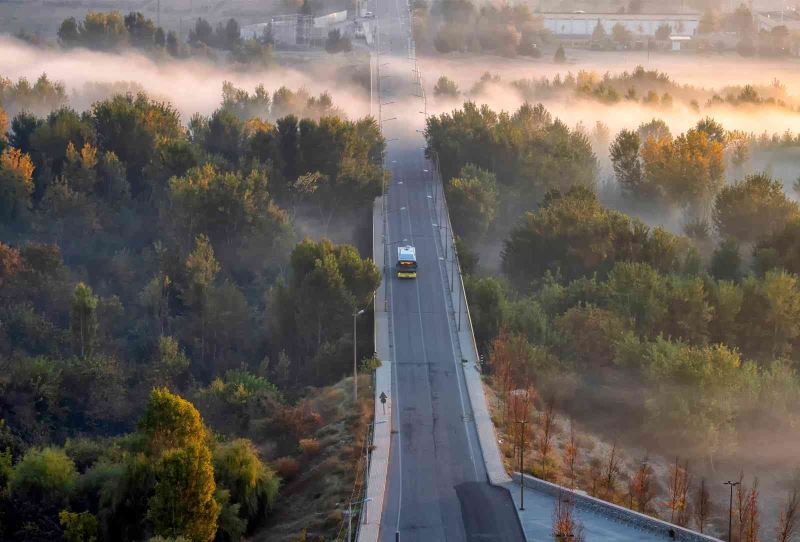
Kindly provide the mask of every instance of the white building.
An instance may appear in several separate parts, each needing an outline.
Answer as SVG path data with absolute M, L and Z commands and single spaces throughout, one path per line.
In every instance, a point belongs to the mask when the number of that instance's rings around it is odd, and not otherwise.
M 665 14 L 596 13 L 541 13 L 545 27 L 555 35 L 561 37 L 590 38 L 599 21 L 606 33 L 610 35 L 613 27 L 619 23 L 623 25 L 635 35 L 644 36 L 654 36 L 658 28 L 665 24 L 670 26 L 673 34 L 679 34 L 683 36 L 694 36 L 697 31 L 701 15 L 697 13 Z

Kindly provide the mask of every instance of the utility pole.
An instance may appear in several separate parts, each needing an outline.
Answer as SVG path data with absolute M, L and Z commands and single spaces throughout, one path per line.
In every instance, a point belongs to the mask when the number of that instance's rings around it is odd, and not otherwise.
M 520 511 L 524 511 L 524 454 L 525 438 L 524 431 L 527 420 L 517 420 L 517 423 L 520 424 L 520 460 L 519 464 L 520 476 Z
M 727 481 L 723 483 L 730 486 L 729 514 L 729 525 L 728 538 L 728 542 L 732 542 L 732 511 L 733 491 L 734 487 L 740 485 L 740 482 Z
M 358 378 L 357 369 L 357 317 L 363 314 L 366 311 L 363 309 L 353 313 L 353 376 L 354 380 L 353 385 L 353 400 L 355 404 L 358 398 L 357 391 L 357 376 Z
M 160 12 L 161 0 L 158 0 L 157 3 L 157 27 L 161 28 L 159 27 L 161 26 L 160 19 Z

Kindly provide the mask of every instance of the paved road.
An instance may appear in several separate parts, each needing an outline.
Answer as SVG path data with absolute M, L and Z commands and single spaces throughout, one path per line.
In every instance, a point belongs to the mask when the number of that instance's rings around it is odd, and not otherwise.
M 415 91 L 413 63 L 408 61 L 407 23 L 400 15 L 405 8 L 405 1 L 381 0 L 374 9 L 381 28 L 382 61 L 391 64 L 382 71 L 392 77 L 381 79 L 381 98 L 383 102 L 395 101 L 397 105 L 383 107 L 383 119 L 396 118 L 383 124 L 387 139 L 398 139 L 388 144 L 387 161 L 392 177 L 387 193 L 387 264 L 393 267 L 399 243 L 416 246 L 419 267 L 417 280 L 399 280 L 391 273 L 387 273 L 390 308 L 390 331 L 393 350 L 393 393 L 395 402 L 388 484 L 381 528 L 381 541 L 394 541 L 398 532 L 400 541 L 520 541 L 524 539 L 509 491 L 488 484 L 460 362 L 456 358 L 454 323 L 448 315 L 445 294 L 445 270 L 440 247 L 436 240 L 431 181 L 423 154 L 424 138 L 413 130 L 424 126 L 423 118 L 409 98 Z

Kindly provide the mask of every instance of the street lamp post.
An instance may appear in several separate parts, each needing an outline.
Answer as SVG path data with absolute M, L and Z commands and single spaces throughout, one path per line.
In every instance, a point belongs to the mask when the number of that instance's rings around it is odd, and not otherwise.
M 727 481 L 723 485 L 730 485 L 729 515 L 729 523 L 728 542 L 732 542 L 732 511 L 733 491 L 734 487 L 739 486 L 741 482 Z
M 525 442 L 524 435 L 525 424 L 527 423 L 527 420 L 517 420 L 517 423 L 520 424 L 520 471 L 520 510 L 524 512 L 524 446 Z
M 363 314 L 366 311 L 363 309 L 353 313 L 353 374 L 354 378 L 353 387 L 353 398 L 355 404 L 358 398 L 357 391 L 357 317 Z

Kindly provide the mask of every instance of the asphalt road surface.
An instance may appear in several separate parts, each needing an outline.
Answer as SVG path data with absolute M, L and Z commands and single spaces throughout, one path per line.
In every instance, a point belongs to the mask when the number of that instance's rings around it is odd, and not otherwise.
M 380 535 L 382 541 L 523 541 L 524 537 L 509 492 L 488 483 L 460 361 L 456 359 L 454 322 L 446 301 L 446 263 L 441 245 L 437 240 L 432 183 L 423 151 L 424 139 L 415 129 L 424 127 L 421 99 L 416 106 L 412 96 L 419 93 L 410 60 L 405 1 L 380 0 L 373 9 L 379 24 L 382 71 L 379 99 L 384 103 L 395 101 L 382 109 L 383 124 L 384 135 L 389 139 L 386 164 L 392 175 L 387 191 L 387 287 L 390 305 L 390 341 L 393 347 L 393 390 L 395 405 L 388 482 Z M 397 247 L 402 244 L 415 245 L 418 264 L 418 279 L 399 279 L 391 272 L 397 259 Z

